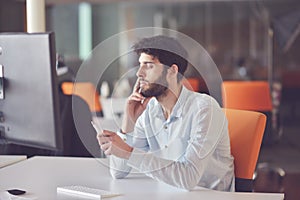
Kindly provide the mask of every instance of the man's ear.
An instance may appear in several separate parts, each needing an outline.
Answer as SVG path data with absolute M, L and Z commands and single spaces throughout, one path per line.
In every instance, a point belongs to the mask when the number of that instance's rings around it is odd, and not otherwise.
M 178 71 L 178 66 L 176 64 L 172 64 L 168 70 L 171 75 L 176 75 L 177 77 Z

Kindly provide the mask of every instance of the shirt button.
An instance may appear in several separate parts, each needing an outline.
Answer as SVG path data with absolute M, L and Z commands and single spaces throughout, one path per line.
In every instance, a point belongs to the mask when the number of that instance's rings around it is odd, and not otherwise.
M 168 148 L 167 144 L 166 146 L 165 144 L 165 148 Z
M 169 127 L 166 125 L 165 124 L 164 129 L 167 129 Z

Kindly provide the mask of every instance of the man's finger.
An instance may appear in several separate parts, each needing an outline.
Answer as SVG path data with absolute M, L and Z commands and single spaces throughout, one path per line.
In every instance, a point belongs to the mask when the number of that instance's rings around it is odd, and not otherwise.
M 105 130 L 103 130 L 102 135 L 105 137 L 110 137 L 116 135 L 116 133 L 111 131 Z
M 138 92 L 140 87 L 140 78 L 138 78 L 134 86 L 133 92 Z
M 111 140 L 111 137 L 106 137 L 104 136 L 102 137 L 98 140 L 100 145 L 110 142 L 111 142 L 112 138 Z
M 111 145 L 110 142 L 106 142 L 108 143 L 105 143 L 101 145 L 100 146 L 103 151 L 105 151 L 109 148 L 110 148 Z
M 146 107 L 148 103 L 151 99 L 152 98 L 144 98 L 143 102 L 142 103 L 145 108 L 146 108 Z
M 113 154 L 111 152 L 111 147 L 110 147 L 105 150 L 103 150 L 105 155 L 109 156 L 109 155 Z

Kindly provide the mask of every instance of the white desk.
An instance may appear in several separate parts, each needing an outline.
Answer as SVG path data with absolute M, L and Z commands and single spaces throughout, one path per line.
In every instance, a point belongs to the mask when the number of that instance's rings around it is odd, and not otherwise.
M 27 156 L 23 155 L 0 155 L 0 168 L 16 163 L 27 159 Z
M 56 186 L 77 185 L 82 185 L 112 191 L 123 194 L 123 195 L 111 198 L 113 200 L 162 200 L 173 200 L 186 199 L 190 200 L 197 199 L 230 200 L 281 200 L 284 198 L 283 194 L 247 193 L 237 193 L 223 192 L 200 189 L 196 189 L 190 192 L 183 190 L 158 182 L 140 174 L 134 174 L 130 175 L 125 179 L 121 179 L 115 180 L 110 177 L 108 168 L 103 164 L 92 158 L 79 158 L 57 157 L 34 157 L 25 161 L 0 169 L 0 191 L 12 188 L 16 188 L 25 189 L 29 193 L 23 197 L 35 197 L 35 199 L 48 200 L 61 199 L 75 199 L 75 198 L 56 194 Z M 101 159 L 102 163 L 109 161 L 105 159 Z

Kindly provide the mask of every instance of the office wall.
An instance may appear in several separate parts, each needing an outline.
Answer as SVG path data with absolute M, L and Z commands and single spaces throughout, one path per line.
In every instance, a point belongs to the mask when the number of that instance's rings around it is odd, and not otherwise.
M 0 32 L 23 32 L 25 29 L 25 17 L 24 19 L 25 13 L 25 2 L 19 1 L 5 0 L 1 0 L 0 3 Z
M 272 26 L 273 20 L 281 16 L 294 10 L 300 9 L 300 3 L 295 0 L 275 0 L 271 2 L 265 1 L 259 1 L 219 2 L 201 2 L 179 3 L 116 3 L 96 4 L 92 5 L 93 9 L 93 46 L 114 34 L 128 29 L 151 26 L 159 26 L 174 29 L 185 33 L 203 45 L 211 55 L 219 68 L 225 79 L 230 79 L 239 59 L 243 58 L 252 70 L 252 79 L 267 79 L 267 68 L 270 63 L 270 59 L 272 59 L 275 72 L 275 78 L 280 78 L 278 74 L 282 67 L 287 68 L 294 68 L 299 65 L 298 55 L 296 57 L 298 39 L 288 53 L 283 53 L 279 48 L 275 38 L 274 41 L 274 57 L 269 59 L 269 42 L 268 28 Z M 54 23 L 63 23 L 60 19 Z M 58 20 L 60 15 L 56 15 Z M 72 35 L 77 35 L 74 31 Z
M 119 33 L 120 30 L 119 25 L 119 5 L 116 3 L 110 3 L 112 4 L 96 5 L 92 6 L 92 32 L 93 48 L 95 48 L 103 41 L 107 39 L 115 34 Z M 99 81 L 99 88 L 103 81 L 108 82 L 112 91 L 113 89 L 114 81 L 119 78 L 119 68 L 120 70 L 118 59 L 108 66 L 102 66 L 100 61 L 100 65 L 98 66 L 106 70 Z M 114 54 L 119 52 L 118 46 L 120 41 L 115 41 L 115 44 L 112 45 L 112 48 L 106 50 L 106 51 Z
M 300 46 L 300 39 L 297 37 L 289 50 L 284 52 L 282 48 L 278 43 L 278 39 L 275 32 L 273 40 L 272 58 L 268 58 L 268 27 L 272 27 L 272 23 L 279 18 L 295 11 L 300 10 L 300 2 L 296 0 L 275 0 L 271 2 L 267 1 L 211 2 L 167 3 L 130 3 L 126 2 L 95 4 L 92 5 L 92 42 L 93 48 L 102 41 L 119 32 L 134 28 L 152 26 L 159 26 L 174 29 L 184 33 L 196 40 L 208 51 L 216 63 L 224 79 L 231 79 L 238 59 L 243 58 L 247 61 L 246 63 L 251 70 L 251 79 L 268 79 L 268 67 L 270 59 L 273 63 L 274 79 L 281 81 L 284 71 L 298 71 L 300 67 L 300 58 L 298 54 Z M 54 31 L 56 35 L 56 47 L 59 54 L 64 55 L 67 64 L 74 68 L 75 73 L 82 62 L 79 58 L 79 47 L 78 38 L 79 34 L 78 25 L 78 3 L 65 4 L 48 5 L 46 15 L 48 31 Z M 26 31 L 25 1 L 0 0 L 0 32 L 15 31 Z M 116 60 L 107 72 L 106 80 L 116 80 L 120 74 L 127 66 Z M 123 41 L 119 41 L 120 48 L 128 48 L 129 44 Z
M 47 19 L 46 17 L 47 23 L 47 30 L 55 32 L 56 45 L 56 49 L 59 54 L 64 56 L 67 59 L 76 59 L 79 54 L 79 49 L 78 36 L 79 32 L 78 25 L 78 4 L 69 4 L 67 5 L 63 4 L 63 5 L 47 7 Z

